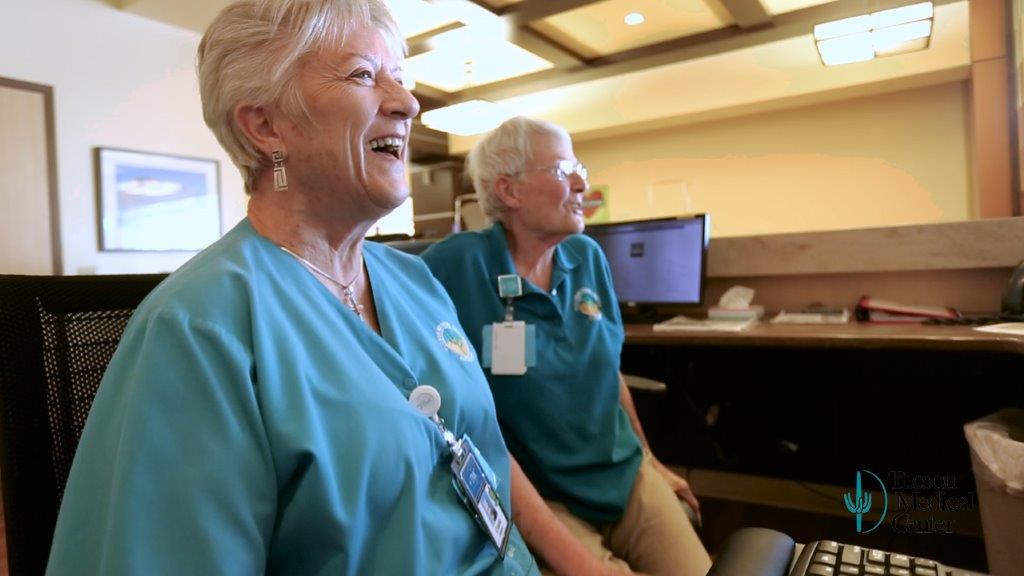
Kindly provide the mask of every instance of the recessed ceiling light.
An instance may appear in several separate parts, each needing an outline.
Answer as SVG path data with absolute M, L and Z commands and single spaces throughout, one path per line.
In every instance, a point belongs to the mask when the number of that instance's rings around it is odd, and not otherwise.
M 931 35 L 932 20 L 924 20 L 880 29 L 872 31 L 872 40 L 875 50 L 879 52 L 891 51 L 896 47 L 906 42 L 918 39 L 927 38 Z
M 816 25 L 813 32 L 822 61 L 827 66 L 866 61 L 876 57 L 898 54 L 927 48 L 932 31 L 934 14 L 933 4 L 929 1 Z
M 501 106 L 490 101 L 478 100 L 472 100 L 424 112 L 421 116 L 422 123 L 430 128 L 458 135 L 467 136 L 490 131 L 516 114 Z
M 920 3 L 882 11 L 871 14 L 872 24 L 872 29 L 878 29 L 896 25 L 920 20 L 933 18 L 934 10 L 932 2 L 923 2 Z
M 871 60 L 876 56 L 873 48 L 871 34 L 865 32 L 817 42 L 819 52 L 825 65 L 831 66 Z
M 632 26 L 638 25 L 643 23 L 645 19 L 644 15 L 638 12 L 632 12 L 627 14 L 624 18 L 625 24 Z
M 815 25 L 814 28 L 814 34 L 815 40 L 824 40 L 862 32 L 868 32 L 871 28 L 871 20 L 870 15 L 862 15 L 824 23 Z

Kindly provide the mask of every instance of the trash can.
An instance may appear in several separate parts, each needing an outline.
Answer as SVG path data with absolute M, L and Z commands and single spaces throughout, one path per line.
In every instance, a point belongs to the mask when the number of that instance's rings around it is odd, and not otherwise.
M 976 483 L 989 572 L 994 576 L 1012 576 L 1024 574 L 1024 474 L 1024 410 L 1012 408 L 1003 410 L 965 425 L 964 430 L 970 448 L 973 472 Z

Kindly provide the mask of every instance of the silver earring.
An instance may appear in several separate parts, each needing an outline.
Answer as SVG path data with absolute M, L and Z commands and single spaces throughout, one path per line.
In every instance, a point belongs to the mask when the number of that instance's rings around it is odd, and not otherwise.
M 280 150 L 274 150 L 272 153 L 274 180 L 275 191 L 283 191 L 288 189 L 287 175 L 284 163 L 285 156 Z

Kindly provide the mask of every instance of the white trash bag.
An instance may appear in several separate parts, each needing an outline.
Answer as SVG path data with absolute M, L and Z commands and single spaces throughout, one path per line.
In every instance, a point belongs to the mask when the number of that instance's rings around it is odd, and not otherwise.
M 971 450 L 972 466 L 977 488 L 989 570 L 993 576 L 1011 576 L 1024 574 L 1024 547 L 1021 535 L 1024 531 L 1024 410 L 1012 408 L 1003 410 L 965 425 L 964 432 Z

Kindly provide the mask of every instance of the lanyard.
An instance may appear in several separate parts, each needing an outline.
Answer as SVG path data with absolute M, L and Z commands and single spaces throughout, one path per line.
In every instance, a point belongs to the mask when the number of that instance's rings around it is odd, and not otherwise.
M 439 429 L 452 455 L 451 467 L 453 488 L 471 515 L 490 540 L 500 557 L 504 558 L 512 525 L 511 519 L 502 505 L 500 497 L 496 489 L 497 478 L 468 435 L 464 434 L 461 439 L 456 440 L 454 434 L 446 428 L 443 420 L 437 415 L 442 402 L 439 392 L 430 385 L 421 385 L 414 389 L 408 399 L 419 412 L 430 419 Z

